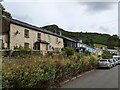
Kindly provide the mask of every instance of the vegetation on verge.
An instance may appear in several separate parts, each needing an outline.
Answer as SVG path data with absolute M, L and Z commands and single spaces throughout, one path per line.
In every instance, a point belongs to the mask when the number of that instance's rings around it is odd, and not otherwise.
M 109 59 L 113 58 L 114 57 L 112 56 L 117 54 L 112 54 L 108 51 L 103 51 L 103 52 L 102 58 L 105 59 Z
M 73 50 L 68 48 L 60 52 L 50 54 L 52 55 L 48 55 L 42 56 L 41 54 L 39 55 L 29 55 L 31 56 L 20 58 L 22 57 L 14 57 L 9 60 L 8 60 L 5 58 L 3 58 L 3 62 L 2 69 L 3 67 L 2 76 L 2 82 L 3 88 L 38 88 L 47 88 L 51 86 L 59 86 L 60 82 L 64 81 L 65 80 L 89 70 L 96 68 L 97 64 L 97 62 L 98 58 L 93 55 L 90 54 L 86 55 L 81 55 L 77 53 L 73 52 Z

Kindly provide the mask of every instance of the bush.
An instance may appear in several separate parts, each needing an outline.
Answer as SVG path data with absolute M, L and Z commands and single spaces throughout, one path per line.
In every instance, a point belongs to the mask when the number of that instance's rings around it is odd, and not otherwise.
M 112 53 L 111 55 L 109 51 L 103 51 L 103 53 L 102 58 L 105 59 L 109 59 L 113 57 Z
M 46 55 L 48 57 L 53 56 L 53 51 L 48 51 Z
M 5 57 L 9 57 L 7 56 L 12 57 L 24 57 L 29 56 L 34 54 L 34 53 L 31 49 L 27 48 L 23 48 L 22 46 L 17 47 L 19 46 L 14 46 L 14 50 L 4 49 L 6 50 L 2 51 L 2 56 Z M 40 53 L 39 52 L 39 54 L 40 54 Z
M 31 88 L 37 85 L 38 83 L 42 82 L 46 83 L 44 82 L 49 82 L 49 81 L 54 79 L 54 77 L 55 69 L 54 64 L 47 62 L 43 63 L 45 62 L 41 63 L 43 62 L 39 60 L 36 60 L 40 58 L 32 57 L 30 58 L 28 59 L 30 60 L 24 61 L 22 60 L 14 61 L 14 60 L 9 62 L 3 63 L 3 68 L 4 68 L 2 72 L 2 82 L 3 88 Z M 43 86 L 38 86 L 42 88 L 43 88 L 44 84 Z M 19 63 L 17 62 L 19 61 Z
M 3 50 L 5 51 L 0 51 L 2 52 L 2 56 L 5 57 L 11 56 L 10 55 L 11 50 Z
M 51 85 L 58 84 L 66 79 L 70 78 L 88 70 L 90 70 L 96 67 L 97 58 L 95 56 L 91 55 L 83 56 L 76 54 L 71 54 L 69 53 L 70 56 L 68 58 L 64 58 L 57 54 L 51 58 L 50 57 L 42 56 L 33 56 L 33 55 L 29 57 L 23 58 L 15 58 L 15 61 L 13 57 L 12 60 L 9 60 L 5 62 L 3 62 L 2 67 L 3 65 L 2 78 L 2 82 L 3 88 L 31 88 L 35 87 L 44 88 L 48 87 Z
M 75 51 L 71 48 L 67 47 L 62 50 L 66 52 L 64 53 L 68 56 L 67 57 L 74 55 Z

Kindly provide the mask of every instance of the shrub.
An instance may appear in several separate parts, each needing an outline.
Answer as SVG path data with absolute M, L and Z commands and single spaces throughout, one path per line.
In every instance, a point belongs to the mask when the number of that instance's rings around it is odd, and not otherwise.
M 11 50 L 4 50 L 3 52 L 2 50 L 2 55 L 3 57 L 7 57 L 11 55 L 10 54 Z
M 103 53 L 102 58 L 105 59 L 109 59 L 113 57 L 112 53 L 111 55 L 109 51 L 103 51 Z
M 63 52 L 64 51 L 66 52 L 64 53 L 68 56 L 67 57 L 74 55 L 75 51 L 71 48 L 68 47 L 64 48 Z
M 5 62 L 3 62 L 2 81 L 3 88 L 31 88 L 35 87 L 43 88 L 48 87 L 56 83 L 58 84 L 60 82 L 65 80 L 66 79 L 70 78 L 88 70 L 90 70 L 96 67 L 97 58 L 95 56 L 91 55 L 83 56 L 79 55 L 72 53 L 71 55 L 69 52 L 68 56 L 70 57 L 66 58 L 60 56 L 62 55 L 55 54 L 55 57 L 54 54 L 52 58 L 44 56 L 33 56 L 33 55 L 29 57 L 23 58 L 12 58 L 12 60 L 9 60 Z
M 96 68 L 97 66 L 97 62 L 98 58 L 92 55 L 90 55 L 90 66 L 91 64 L 92 68 Z
M 48 82 L 54 78 L 55 69 L 54 64 L 47 62 L 43 63 L 45 62 L 42 62 L 42 60 L 37 60 L 40 58 L 36 57 L 33 57 L 29 58 L 29 60 L 24 60 L 18 59 L 20 60 L 16 59 L 19 61 L 14 61 L 14 60 L 7 62 L 3 63 L 2 79 L 3 88 L 17 88 L 15 87 L 20 88 L 31 88 L 37 85 L 38 82 Z M 39 86 L 42 87 L 44 86 Z M 28 59 L 27 57 L 26 59 Z
M 2 56 L 6 57 L 10 56 L 8 57 L 26 57 L 34 54 L 34 52 L 30 49 L 28 48 L 26 49 L 21 46 L 17 47 L 19 46 L 14 46 L 14 50 L 4 49 L 6 50 L 2 51 Z M 41 55 L 41 52 L 39 52 L 39 55 Z M 35 52 L 35 54 L 36 54 L 36 53 Z
M 48 57 L 53 56 L 53 51 L 48 51 L 46 55 Z

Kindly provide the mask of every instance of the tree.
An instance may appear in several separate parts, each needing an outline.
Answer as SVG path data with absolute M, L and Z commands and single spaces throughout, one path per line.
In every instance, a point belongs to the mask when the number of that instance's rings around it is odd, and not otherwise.
M 91 39 L 86 39 L 84 43 L 92 47 L 93 47 L 93 40 Z
M 64 50 L 67 56 L 68 57 L 72 55 L 74 55 L 75 51 L 74 52 L 73 48 L 66 47 L 65 49 L 64 47 Z
M 102 58 L 105 59 L 109 59 L 113 57 L 113 55 L 108 51 L 103 51 Z
M 115 49 L 113 45 L 110 45 L 106 47 L 109 49 Z

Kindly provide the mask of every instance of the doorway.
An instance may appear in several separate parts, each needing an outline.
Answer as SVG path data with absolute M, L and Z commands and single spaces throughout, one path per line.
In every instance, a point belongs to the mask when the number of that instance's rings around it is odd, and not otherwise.
M 36 50 L 40 50 L 40 43 L 35 43 L 34 46 L 35 51 Z

